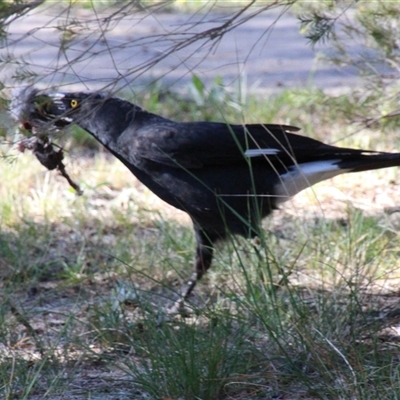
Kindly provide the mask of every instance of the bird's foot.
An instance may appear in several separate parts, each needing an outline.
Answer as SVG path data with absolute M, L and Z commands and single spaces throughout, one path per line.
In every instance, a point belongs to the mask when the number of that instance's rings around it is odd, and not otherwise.
M 169 315 L 178 315 L 182 317 L 183 318 L 188 318 L 192 316 L 193 312 L 194 311 L 190 308 L 188 306 L 185 302 L 185 298 L 181 298 L 175 302 L 167 311 Z

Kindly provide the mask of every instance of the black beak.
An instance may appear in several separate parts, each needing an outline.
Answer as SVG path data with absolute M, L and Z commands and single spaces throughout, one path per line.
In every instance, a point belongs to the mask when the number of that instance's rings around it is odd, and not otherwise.
M 45 94 L 39 95 L 35 98 L 33 103 L 34 105 L 35 112 L 47 119 L 52 119 L 65 116 L 67 110 L 63 100 L 66 95 L 59 93 L 52 94 Z
M 45 134 L 55 132 L 72 123 L 74 121 L 68 115 L 68 102 L 65 98 L 67 94 L 61 93 L 44 93 L 37 89 L 28 87 L 29 88 L 22 88 L 17 90 L 9 106 L 9 112 L 20 124 L 25 130 L 30 132 L 35 135 L 41 133 Z
M 25 118 L 23 118 L 22 123 L 23 128 L 31 132 L 36 130 L 40 131 L 41 129 L 53 131 L 57 131 L 72 123 L 72 119 L 67 116 L 67 109 L 63 100 L 66 95 L 59 93 L 52 94 L 39 94 L 32 98 L 29 106 L 23 114 Z

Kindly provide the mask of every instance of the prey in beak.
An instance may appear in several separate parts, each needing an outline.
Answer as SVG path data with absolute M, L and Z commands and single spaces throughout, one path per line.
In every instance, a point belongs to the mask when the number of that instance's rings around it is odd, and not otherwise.
M 35 155 L 39 162 L 49 170 L 53 170 L 57 169 L 60 173 L 76 191 L 79 196 L 83 193 L 79 186 L 71 179 L 66 171 L 65 166 L 63 162 L 64 156 L 63 148 L 53 143 L 53 136 L 63 128 L 71 124 L 72 120 L 66 115 L 66 108 L 64 102 L 62 101 L 63 95 L 58 93 L 52 94 L 42 94 L 38 89 L 26 89 L 19 92 L 13 99 L 8 110 L 21 126 L 24 137 L 18 144 L 18 149 L 21 153 L 28 149 Z
M 38 89 L 32 89 L 29 91 L 22 91 L 19 95 L 15 97 L 11 103 L 10 111 L 13 115 L 21 124 L 23 128 L 34 135 L 45 136 L 54 134 L 71 124 L 72 119 L 67 116 L 67 108 L 63 100 L 64 95 L 60 93 L 48 94 L 42 94 Z

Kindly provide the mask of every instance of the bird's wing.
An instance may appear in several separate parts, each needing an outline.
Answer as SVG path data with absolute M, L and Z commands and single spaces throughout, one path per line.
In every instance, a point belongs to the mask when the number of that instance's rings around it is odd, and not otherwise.
M 359 150 L 346 149 L 328 145 L 314 139 L 295 134 L 300 129 L 292 126 L 267 124 L 241 125 L 230 125 L 222 123 L 196 122 L 192 123 L 164 123 L 145 126 L 137 132 L 134 139 L 135 156 L 172 167 L 192 169 L 210 165 L 222 165 L 243 162 L 250 159 L 255 162 L 266 160 L 271 164 L 289 166 L 301 162 L 308 162 L 317 159 L 330 159 L 344 155 L 354 155 Z
M 316 150 L 320 151 L 338 148 L 326 145 L 316 140 L 295 134 L 300 129 L 292 126 L 267 124 L 243 125 L 229 125 L 221 123 L 195 122 L 193 123 L 181 123 L 148 125 L 141 128 L 135 135 L 134 139 L 135 156 L 166 165 L 179 168 L 199 168 L 209 165 L 218 165 L 248 161 L 250 158 L 255 161 L 268 159 L 272 163 L 278 162 L 291 165 L 295 163 L 299 156 L 303 158 L 307 155 L 315 156 Z

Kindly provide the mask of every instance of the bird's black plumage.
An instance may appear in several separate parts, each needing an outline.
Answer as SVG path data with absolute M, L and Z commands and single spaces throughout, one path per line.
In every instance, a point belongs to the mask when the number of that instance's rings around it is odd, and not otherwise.
M 375 152 L 331 146 L 316 140 L 295 134 L 300 129 L 290 126 L 266 124 L 239 125 L 205 122 L 177 122 L 152 114 L 129 102 L 95 93 L 44 93 L 36 92 L 28 98 L 21 114 L 35 128 L 60 128 L 74 122 L 92 135 L 129 168 L 138 179 L 163 200 L 175 207 L 188 213 L 193 221 L 197 243 L 195 266 L 196 272 L 185 294 L 185 298 L 189 295 L 196 283 L 211 265 L 214 242 L 225 237 L 229 232 L 250 237 L 256 236 L 259 232 L 261 219 L 266 216 L 281 203 L 305 188 L 323 180 L 345 172 L 354 172 L 400 165 L 400 154 Z

